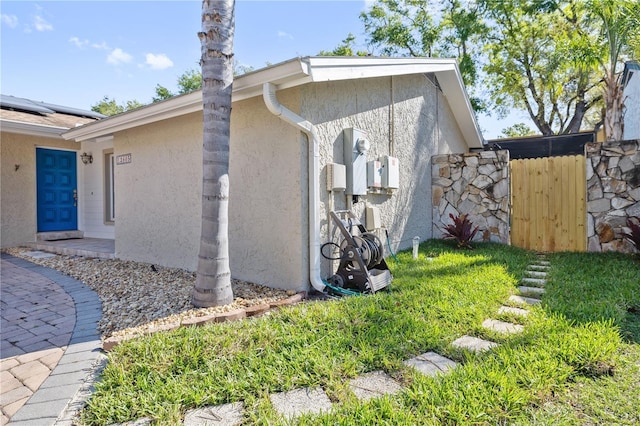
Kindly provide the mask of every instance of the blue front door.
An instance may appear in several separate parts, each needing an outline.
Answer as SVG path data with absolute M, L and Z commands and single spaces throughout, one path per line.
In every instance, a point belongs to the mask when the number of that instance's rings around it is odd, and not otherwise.
M 36 153 L 37 197 L 37 226 L 38 232 L 77 230 L 77 189 L 76 152 L 37 148 Z

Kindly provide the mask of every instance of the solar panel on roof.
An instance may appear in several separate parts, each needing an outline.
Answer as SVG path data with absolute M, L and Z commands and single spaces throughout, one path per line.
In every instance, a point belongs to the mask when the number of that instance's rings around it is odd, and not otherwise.
M 81 117 L 94 118 L 98 119 L 107 117 L 104 115 L 91 111 L 75 108 L 58 105 L 42 102 L 37 102 L 27 99 L 4 95 L 0 95 L 0 106 L 3 108 L 17 110 L 34 113 L 45 114 L 61 113 Z
M 0 105 L 2 108 L 15 109 L 23 111 L 36 113 L 47 114 L 51 114 L 56 112 L 51 109 L 44 106 L 38 105 L 27 99 L 4 95 L 0 95 Z

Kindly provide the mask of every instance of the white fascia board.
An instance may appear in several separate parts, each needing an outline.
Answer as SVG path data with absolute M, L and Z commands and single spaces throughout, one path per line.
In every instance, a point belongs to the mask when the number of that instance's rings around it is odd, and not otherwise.
M 68 140 L 73 139 L 77 141 L 83 141 L 108 136 L 120 131 L 183 115 L 202 110 L 202 91 L 197 91 L 185 95 L 179 96 L 143 107 L 130 112 L 127 112 L 69 130 L 62 135 L 63 138 Z
M 4 132 L 34 136 L 56 138 L 62 139 L 61 134 L 68 130 L 68 128 L 64 127 L 53 126 L 8 120 L 2 119 L 0 122 L 0 129 Z

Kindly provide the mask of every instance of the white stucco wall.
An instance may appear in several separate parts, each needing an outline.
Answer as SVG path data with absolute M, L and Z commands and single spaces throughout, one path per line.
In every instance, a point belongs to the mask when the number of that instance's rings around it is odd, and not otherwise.
M 306 142 L 300 132 L 269 112 L 260 96 L 233 104 L 231 126 L 230 169 L 230 246 L 232 275 L 240 279 L 283 289 L 302 290 L 308 289 L 308 250 L 306 236 L 307 218 L 307 201 L 302 192 L 302 187 L 306 187 Z M 277 93 L 279 100 L 293 110 L 299 110 L 299 89 L 291 89 Z
M 623 139 L 627 140 L 640 139 L 640 70 L 632 70 L 633 73 L 624 89 L 624 102 L 626 108 L 624 118 L 624 134 Z
M 468 151 L 446 101 L 427 76 L 417 75 L 389 78 L 309 84 L 302 87 L 278 91 L 277 97 L 283 105 L 316 125 L 320 141 L 321 165 L 320 183 L 323 242 L 328 241 L 326 174 L 325 167 L 328 162 L 343 162 L 343 128 L 356 127 L 368 132 L 372 144 L 369 159 L 388 154 L 400 158 L 400 188 L 391 195 L 369 195 L 354 207 L 362 219 L 365 202 L 380 207 L 383 225 L 390 231 L 394 250 L 408 247 L 416 234 L 422 239 L 431 238 L 431 194 L 430 157 L 435 154 Z M 232 277 L 284 289 L 301 290 L 309 288 L 307 157 L 308 144 L 303 134 L 268 111 L 261 96 L 233 103 L 231 124 L 230 169 L 230 257 Z M 189 115 L 117 133 L 113 143 L 115 155 L 131 154 L 131 164 L 116 165 L 116 257 L 196 270 L 200 228 L 202 121 L 200 112 Z M 335 209 L 346 208 L 346 197 L 341 194 L 335 197 Z M 331 275 L 333 267 L 329 262 L 322 262 L 322 277 Z
M 105 222 L 105 152 L 113 149 L 113 139 L 105 141 L 99 142 L 82 142 L 80 152 L 92 153 L 93 159 L 93 163 L 84 165 L 79 160 L 79 168 L 80 172 L 79 179 L 80 184 L 79 193 L 79 197 L 80 221 L 79 226 L 84 232 L 84 237 L 96 238 L 115 239 L 115 227 L 113 223 L 109 224 Z
M 116 257 L 194 270 L 197 264 L 197 254 L 200 232 L 202 161 L 202 125 L 201 112 L 132 129 L 114 134 L 114 155 L 131 154 L 131 163 L 115 165 Z
M 1 224 L 0 239 L 2 248 L 16 246 L 26 242 L 35 242 L 37 229 L 36 190 L 36 148 L 76 150 L 80 147 L 77 143 L 51 138 L 1 132 L 0 139 L 0 217 Z M 82 163 L 78 160 L 78 168 Z
M 361 197 L 354 210 L 364 223 L 364 205 L 379 207 L 383 226 L 389 231 L 391 243 L 394 250 L 409 248 L 413 237 L 418 236 L 423 240 L 432 237 L 430 157 L 436 154 L 469 151 L 453 118 L 447 101 L 428 78 L 422 75 L 371 79 L 363 81 L 333 82 L 304 86 L 301 116 L 316 124 L 321 141 L 321 193 L 322 243 L 331 240 L 338 241 L 342 238 L 329 237 L 328 216 L 329 193 L 326 189 L 326 163 L 331 162 L 344 163 L 343 152 L 343 129 L 353 127 L 366 131 L 372 144 L 367 160 L 373 160 L 383 155 L 392 155 L 400 160 L 400 188 L 390 196 L 374 194 Z M 347 199 L 343 192 L 334 194 L 334 209 L 341 210 L 347 208 Z M 322 259 L 322 277 L 330 275 L 335 267 L 332 262 Z M 384 243 L 386 239 L 384 231 L 379 229 L 378 235 Z

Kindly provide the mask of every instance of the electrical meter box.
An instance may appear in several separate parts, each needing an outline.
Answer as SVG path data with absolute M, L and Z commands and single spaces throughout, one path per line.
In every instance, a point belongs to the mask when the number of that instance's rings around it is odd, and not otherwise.
M 383 188 L 392 189 L 397 189 L 399 186 L 399 161 L 397 158 L 389 156 L 384 156 L 379 159 L 382 164 L 382 174 L 381 183 Z
M 354 195 L 367 195 L 367 154 L 371 145 L 365 131 L 353 128 L 348 128 L 343 130 L 344 154 L 344 160 L 346 168 L 346 185 L 345 194 Z
M 382 178 L 382 167 L 380 161 L 375 160 L 367 162 L 367 186 L 370 188 L 381 188 Z

